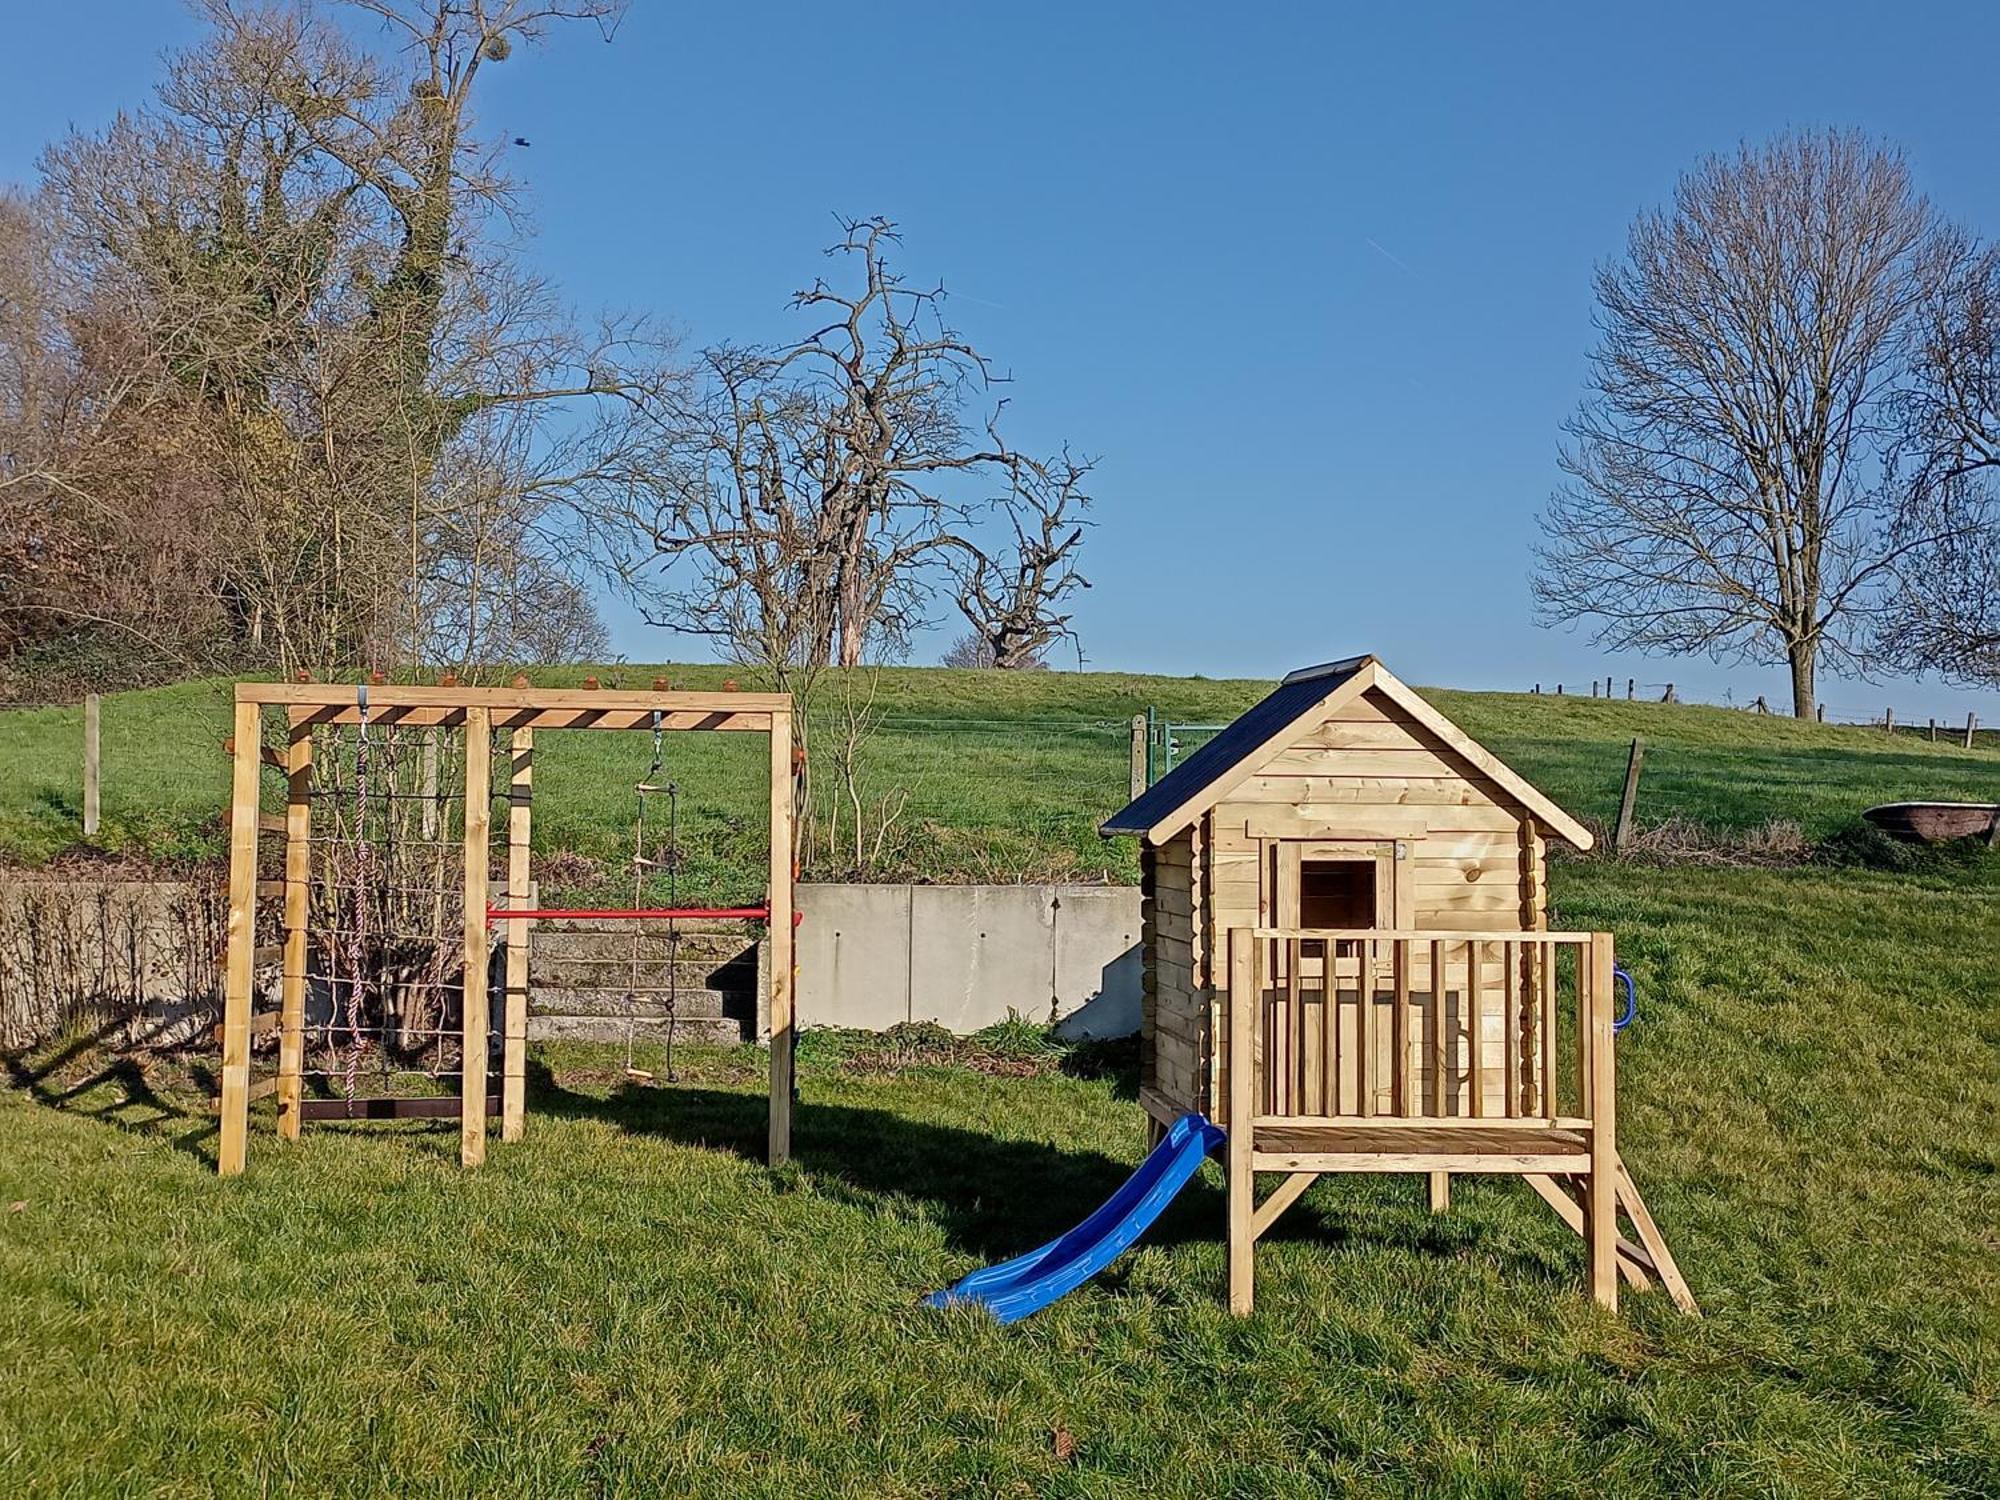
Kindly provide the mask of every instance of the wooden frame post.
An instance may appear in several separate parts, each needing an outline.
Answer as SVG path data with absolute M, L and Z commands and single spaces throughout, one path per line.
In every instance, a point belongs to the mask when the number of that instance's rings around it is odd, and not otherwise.
M 1256 1102 L 1258 1097 L 1257 1018 L 1261 988 L 1260 944 L 1247 929 L 1236 929 L 1229 934 L 1229 1080 L 1226 1157 L 1228 1302 L 1231 1314 L 1248 1317 L 1254 1308 L 1255 1176 L 1253 1167 Z
M 502 1141 L 519 1141 L 525 1128 L 525 1059 L 529 974 L 529 924 L 523 920 L 507 923 L 506 936 L 502 1079 Z M 530 910 L 531 835 L 533 760 L 533 728 L 519 728 L 512 731 L 510 743 L 507 888 L 509 907 Z
M 1617 1235 L 1619 1160 L 1616 1148 L 1614 1033 L 1611 998 L 1614 987 L 1614 950 L 1610 934 L 1592 934 L 1587 955 L 1589 979 L 1585 1000 L 1586 1014 L 1579 1018 L 1579 1028 L 1587 1037 L 1587 1083 L 1591 1121 L 1589 1143 L 1591 1168 L 1586 1185 L 1586 1241 L 1588 1276 L 1593 1297 L 1601 1305 L 1615 1313 L 1618 1304 Z
M 768 1159 L 773 1166 L 790 1160 L 796 1029 L 793 900 L 795 798 L 791 714 L 786 710 L 771 713 L 769 737 L 770 794 L 769 937 L 770 964 L 769 989 L 770 1061 Z
M 82 831 L 85 838 L 95 838 L 100 828 L 101 788 L 101 700 L 99 694 L 92 692 L 85 694 L 83 705 L 83 734 Z
M 486 1151 L 486 1108 L 489 1067 L 488 920 L 488 873 L 491 808 L 491 710 L 480 705 L 466 709 L 464 729 L 465 770 L 463 923 L 464 937 L 462 996 L 461 1163 L 469 1168 L 484 1163 Z
M 236 703 L 233 718 L 234 742 L 231 791 L 227 937 L 224 994 L 218 1170 L 224 1176 L 240 1175 L 246 1163 L 249 1078 L 249 1029 L 254 971 L 255 917 L 261 769 L 260 710 L 256 703 Z
M 286 836 L 283 899 L 284 940 L 277 1085 L 278 1133 L 283 1140 L 299 1139 L 302 1107 L 303 1032 L 309 946 L 311 791 L 314 745 L 311 725 L 291 726 L 285 761 L 287 780 Z

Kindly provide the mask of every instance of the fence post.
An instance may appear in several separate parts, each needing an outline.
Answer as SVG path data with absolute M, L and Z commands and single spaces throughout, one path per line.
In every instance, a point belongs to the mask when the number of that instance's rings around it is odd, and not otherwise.
M 1824 703 L 1821 702 L 1816 705 L 1816 721 L 1823 724 L 1826 716 Z
M 83 835 L 87 838 L 97 836 L 100 824 L 101 780 L 101 706 L 99 694 L 92 692 L 86 694 L 83 706 L 84 757 L 83 764 L 82 813 Z
M 1613 854 L 1622 854 L 1629 841 L 1644 753 L 1643 738 L 1636 736 L 1632 740 L 1613 838 Z
M 1973 748 L 1976 719 L 1976 713 L 1968 711 L 1964 739 L 1964 748 L 1969 749 Z
M 1893 705 L 1885 707 L 1885 731 L 1891 733 L 1895 731 L 1895 725 Z
M 1131 724 L 1131 737 L 1129 761 L 1130 800 L 1136 800 L 1147 788 L 1147 765 L 1148 749 L 1147 714 L 1134 714 Z
M 1672 704 L 1676 702 L 1675 685 L 1671 682 L 1666 685 L 1662 701 L 1665 703 Z
M 1636 695 L 1636 679 L 1628 677 L 1627 693 L 1626 697 L 1628 702 L 1634 700 Z

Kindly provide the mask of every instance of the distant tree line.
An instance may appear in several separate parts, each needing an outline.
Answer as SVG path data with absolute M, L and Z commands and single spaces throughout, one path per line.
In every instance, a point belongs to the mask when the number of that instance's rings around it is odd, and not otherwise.
M 482 135 L 474 108 L 494 68 L 566 26 L 613 32 L 626 0 L 205 0 L 202 41 L 170 59 L 153 103 L 48 148 L 32 188 L 0 197 L 0 672 L 120 683 L 202 671 L 482 665 L 601 657 L 609 647 L 594 595 L 606 581 L 628 591 L 646 617 L 786 676 L 904 650 L 938 598 L 955 605 L 997 666 L 1027 665 L 1066 635 L 1089 508 L 1088 460 L 1023 454 L 1001 436 L 1000 372 L 944 316 L 944 290 L 908 288 L 888 260 L 896 230 L 883 218 L 842 221 L 837 275 L 795 295 L 802 333 L 780 348 L 717 345 L 689 357 L 641 316 L 586 325 L 514 250 L 522 191 L 505 163 L 529 143 Z
M 1794 713 L 1813 715 L 1818 671 L 1932 670 L 1963 680 L 2000 685 L 2000 514 L 1993 483 L 2000 466 L 2000 250 L 1948 221 L 1916 188 L 1900 154 L 1848 131 L 1790 135 L 1702 162 L 1679 182 L 1671 206 L 1639 217 L 1622 258 L 1599 269 L 1596 281 L 1600 334 L 1588 390 L 1560 454 L 1565 480 L 1546 508 L 1535 593 L 1545 619 L 1584 622 L 1611 646 L 1784 663 L 1790 672 Z

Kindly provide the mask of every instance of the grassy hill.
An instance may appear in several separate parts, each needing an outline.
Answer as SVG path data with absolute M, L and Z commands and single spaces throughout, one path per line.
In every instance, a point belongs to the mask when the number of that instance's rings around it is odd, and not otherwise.
M 840 699 L 870 694 L 878 726 L 860 753 L 864 798 L 906 797 L 880 875 L 939 880 L 1051 878 L 1137 879 L 1131 842 L 1104 843 L 1094 828 L 1126 799 L 1130 718 L 1151 708 L 1172 722 L 1221 723 L 1254 702 L 1270 684 L 1098 673 L 1013 674 L 891 669 L 823 682 L 812 716 L 822 795 Z M 1429 690 L 1436 705 L 1577 814 L 1608 821 L 1613 814 L 1630 737 L 1647 738 L 1641 820 L 1681 816 L 1719 829 L 1745 829 L 1781 817 L 1819 838 L 1873 803 L 1912 797 L 2000 801 L 2000 748 L 1990 737 L 1971 751 L 1911 734 L 1809 724 L 1719 708 Z M 215 857 L 222 847 L 219 813 L 227 797 L 228 682 L 208 681 L 113 696 L 104 703 L 104 823 L 100 847 L 152 857 Z M 728 901 L 754 895 L 760 881 L 762 747 L 731 736 L 680 735 L 668 738 L 668 772 L 682 783 L 686 887 Z M 651 758 L 645 734 L 545 734 L 537 751 L 537 849 L 579 851 L 612 871 L 630 851 L 635 784 Z M 80 709 L 0 712 L 0 858 L 40 863 L 79 838 Z M 647 684 L 662 671 L 683 687 L 718 687 L 729 673 L 720 667 L 597 668 L 605 683 Z M 840 862 L 819 847 L 808 851 L 808 873 L 835 873 Z M 580 683 L 584 669 L 536 674 L 548 686 Z
M 753 1050 L 686 1053 L 678 1086 L 631 1086 L 611 1053 L 572 1045 L 538 1052 L 527 1140 L 462 1176 L 453 1128 L 323 1127 L 281 1150 L 260 1104 L 246 1180 L 214 1178 L 210 1059 L 107 1058 L 80 1044 L 5 1060 L 17 1086 L 0 1092 L 0 1436 L 19 1493 L 526 1495 L 1695 1495 L 1976 1497 L 2000 1492 L 2000 970 L 2000 856 L 1914 868 L 1672 868 L 1573 860 L 1551 872 L 1559 924 L 1612 931 L 1639 988 L 1640 1019 L 1618 1042 L 1620 1145 L 1707 1313 L 1685 1320 L 1659 1295 L 1631 1296 L 1613 1319 L 1582 1295 L 1580 1245 L 1521 1183 L 1464 1180 L 1436 1219 L 1412 1179 L 1322 1179 L 1260 1248 L 1258 1316 L 1239 1324 L 1224 1314 L 1221 1187 L 1197 1181 L 1143 1245 L 1100 1279 L 1016 1329 L 918 1307 L 918 1294 L 1077 1223 L 1130 1171 L 1141 1141 L 1132 1081 L 1018 1037 L 983 1070 L 812 1035 L 803 1046 L 795 1170 L 759 1167 L 761 1060 Z M 1125 788 L 1125 720 L 1151 702 L 1174 719 L 1219 720 L 1257 696 L 1260 683 L 886 673 L 878 775 L 905 779 L 940 872 L 1128 871 L 1089 829 Z M 1441 692 L 1442 707 L 1582 814 L 1608 815 L 1632 732 L 1648 737 L 1645 811 L 1741 829 L 1778 815 L 1823 835 L 1872 802 L 1902 796 L 2000 797 L 2000 755 L 1715 710 Z M 115 699 L 107 711 L 109 842 L 141 850 L 212 850 L 225 690 L 197 685 Z M 15 853 L 46 856 L 73 835 L 75 714 L 0 715 L 0 818 Z M 549 749 L 543 779 L 543 838 L 619 852 L 645 742 L 578 735 Z M 753 826 L 747 750 L 718 735 L 681 764 L 719 879 Z

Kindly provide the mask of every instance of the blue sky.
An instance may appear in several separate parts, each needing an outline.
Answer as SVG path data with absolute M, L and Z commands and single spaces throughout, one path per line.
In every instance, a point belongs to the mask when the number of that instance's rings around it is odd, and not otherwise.
M 484 116 L 493 131 L 534 142 L 515 154 L 537 225 L 528 253 L 586 310 L 644 308 L 674 319 L 694 342 L 783 336 L 787 295 L 818 272 L 836 213 L 887 213 L 905 225 L 904 267 L 952 288 L 954 319 L 1013 373 L 1010 434 L 1030 449 L 1068 442 L 1103 457 L 1080 627 L 1092 666 L 1243 676 L 1372 648 L 1413 681 L 1499 689 L 1627 676 L 1713 700 L 1787 697 L 1780 671 L 1613 654 L 1533 623 L 1526 579 L 1534 516 L 1554 479 L 1558 426 L 1575 405 L 1592 337 L 1589 273 L 1698 155 L 1791 126 L 1853 125 L 1901 143 L 1934 199 L 1979 230 L 2000 233 L 2000 181 L 1991 169 L 2000 105 L 1988 72 L 2000 25 L 1985 6 L 1791 5 L 1559 6 L 668 4 L 639 0 L 614 42 L 574 29 L 496 69 Z M 153 84 L 160 52 L 196 31 L 175 0 L 73 0 L 13 14 L 0 50 L 0 177 L 27 180 L 40 145 L 69 127 L 95 128 Z M 1825 681 L 1830 714 L 2000 714 L 2000 698 L 1926 684 Z M 618 645 L 636 659 L 673 654 L 673 644 L 621 617 Z

